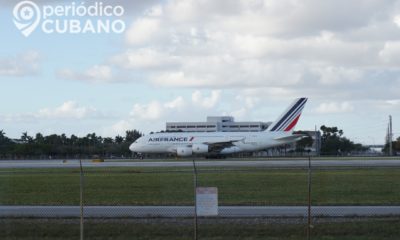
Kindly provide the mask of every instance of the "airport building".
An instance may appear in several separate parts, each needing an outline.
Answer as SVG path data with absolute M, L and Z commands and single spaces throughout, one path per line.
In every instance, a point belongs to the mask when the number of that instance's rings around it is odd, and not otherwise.
M 257 132 L 262 131 L 268 128 L 271 122 L 255 122 L 251 121 L 241 122 L 235 122 L 233 116 L 208 116 L 206 122 L 166 122 L 166 131 L 170 131 L 170 132 L 174 131 L 193 132 Z

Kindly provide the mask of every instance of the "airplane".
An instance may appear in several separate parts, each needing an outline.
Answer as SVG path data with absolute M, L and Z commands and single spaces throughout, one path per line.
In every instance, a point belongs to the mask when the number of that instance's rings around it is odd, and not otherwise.
M 263 150 L 270 148 L 295 142 L 305 137 L 303 134 L 293 134 L 293 130 L 297 123 L 301 115 L 303 109 L 308 99 L 303 97 L 295 100 L 280 116 L 277 120 L 270 125 L 266 130 L 258 132 L 168 132 L 156 133 L 141 137 L 131 144 L 129 148 L 132 152 L 141 156 L 145 153 L 171 153 L 181 157 L 191 156 L 196 154 L 211 155 L 217 156 L 242 152 L 253 152 Z

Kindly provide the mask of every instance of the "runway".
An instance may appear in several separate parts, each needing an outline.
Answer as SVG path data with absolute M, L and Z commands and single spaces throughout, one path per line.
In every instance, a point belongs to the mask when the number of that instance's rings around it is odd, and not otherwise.
M 203 161 L 196 161 L 196 166 L 201 167 L 253 167 L 276 168 L 308 168 L 308 160 L 264 160 L 251 161 L 247 160 L 241 161 L 237 160 L 233 161 L 228 160 L 224 161 Z M 83 163 L 83 167 L 88 168 L 126 167 L 155 167 L 159 168 L 170 167 L 192 167 L 193 165 L 192 161 L 188 160 L 176 161 L 135 161 L 108 161 L 96 163 L 86 159 Z M 311 164 L 313 168 L 336 167 L 400 167 L 400 160 L 374 159 L 368 160 L 312 160 Z M 0 169 L 23 168 L 79 168 L 79 160 L 69 160 L 65 161 L 59 160 L 2 160 L 0 163 Z
M 190 206 L 88 206 L 84 208 L 84 217 L 101 218 L 134 217 L 138 218 L 151 217 L 192 217 L 194 214 L 194 207 Z M 218 210 L 218 217 L 307 217 L 307 206 L 221 206 Z M 312 209 L 312 216 L 341 217 L 347 217 L 354 216 L 363 217 L 400 215 L 400 206 L 314 206 Z M 41 217 L 45 218 L 70 217 L 80 217 L 80 210 L 79 206 L 0 206 L 0 217 Z

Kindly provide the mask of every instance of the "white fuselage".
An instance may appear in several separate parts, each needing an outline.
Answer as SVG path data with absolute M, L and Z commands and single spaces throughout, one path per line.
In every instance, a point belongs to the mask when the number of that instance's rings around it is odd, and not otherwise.
M 141 137 L 130 146 L 130 151 L 141 153 L 177 153 L 178 148 L 184 148 L 205 145 L 211 145 L 214 143 L 222 143 L 231 142 L 231 146 L 223 147 L 219 153 L 220 154 L 227 154 L 239 152 L 248 152 L 257 151 L 292 142 L 291 140 L 283 141 L 277 139 L 283 137 L 290 136 L 292 132 L 274 132 L 265 131 L 261 132 L 185 132 L 163 133 L 156 133 Z

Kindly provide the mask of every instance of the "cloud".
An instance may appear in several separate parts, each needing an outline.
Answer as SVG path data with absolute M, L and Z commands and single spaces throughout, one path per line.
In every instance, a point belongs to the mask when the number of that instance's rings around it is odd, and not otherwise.
M 27 51 L 27 52 L 19 54 L 15 56 L 11 57 L 0 58 L 0 76 L 25 77 L 26 76 L 36 75 L 39 71 L 40 65 L 40 56 L 39 52 L 35 51 Z
M 110 1 L 106 1 L 115 6 L 119 5 L 123 6 L 125 10 L 125 15 L 129 17 L 136 16 L 137 16 L 143 13 L 143 12 L 147 12 L 155 6 L 161 1 L 157 0 L 145 0 L 147 1 L 139 0 L 133 0 L 129 1 L 123 0 L 114 0 Z M 157 9 L 152 10 L 157 12 Z M 148 13 L 151 15 L 152 12 Z
M 400 99 L 395 99 L 391 100 L 387 100 L 386 103 L 393 106 L 400 106 Z
M 72 101 L 66 101 L 59 106 L 54 108 L 42 108 L 37 111 L 32 113 L 10 114 L 4 115 L 0 115 L 0 122 L 31 122 L 41 120 L 56 120 L 60 119 L 75 120 L 80 120 L 94 118 L 104 118 L 107 116 L 100 112 L 94 107 L 82 106 L 77 103 L 78 102 Z
M 97 78 L 99 83 L 108 83 L 124 81 L 140 81 L 155 87 L 185 89 L 203 88 L 210 89 L 233 89 L 237 91 L 258 88 L 277 97 L 270 89 L 276 89 L 289 95 L 306 95 L 317 98 L 334 96 L 338 92 L 347 98 L 360 99 L 377 92 L 371 87 L 384 75 L 387 81 L 392 83 L 392 88 L 396 87 L 396 74 L 385 74 L 397 69 L 398 43 L 400 39 L 400 30 L 394 22 L 400 11 L 400 4 L 393 1 L 368 0 L 364 1 L 327 0 L 323 4 L 316 0 L 304 2 L 292 1 L 215 1 L 211 0 L 197 1 L 168 0 L 160 2 L 154 2 L 139 14 L 134 16 L 130 27 L 125 34 L 126 48 L 96 66 L 104 66 L 105 71 L 95 70 L 96 74 L 88 74 L 89 70 L 83 72 L 61 71 L 63 78 L 82 79 L 92 79 Z M 393 98 L 393 94 L 379 96 Z M 389 36 L 389 40 L 382 36 Z
M 232 92 L 213 90 L 215 91 L 199 90 L 195 90 L 189 95 L 172 97 L 168 99 L 161 99 L 158 97 L 147 102 L 135 103 L 132 107 L 129 114 L 115 122 L 104 128 L 104 131 L 109 135 L 121 134 L 128 129 L 138 129 L 144 133 L 165 130 L 165 122 L 176 122 L 205 121 L 207 116 L 233 116 L 239 121 L 273 121 L 294 98 L 283 98 L 278 101 L 274 101 L 266 100 L 265 92 L 262 97 L 258 96 L 254 96 L 254 92 L 245 92 L 237 94 Z M 230 99 L 230 101 L 221 101 L 221 99 Z
M 200 106 L 206 108 L 213 108 L 218 102 L 219 101 L 221 92 L 217 90 L 213 90 L 211 93 L 211 96 L 207 97 L 203 97 L 202 93 L 200 91 L 196 91 L 192 93 L 192 101 L 195 105 Z
M 325 103 L 321 103 L 316 109 L 316 112 L 319 113 L 323 114 L 338 113 L 344 113 L 351 112 L 355 109 L 354 108 L 349 102 L 336 103 L 338 102 L 329 102 Z
M 235 98 L 237 101 L 244 102 L 246 107 L 249 108 L 253 108 L 260 102 L 260 98 L 256 96 L 249 96 L 237 95 Z
M 250 34 L 264 35 L 285 36 L 312 35 L 320 32 L 324 30 L 333 31 L 347 31 L 368 25 L 373 20 L 379 18 L 389 18 L 385 15 L 395 7 L 395 1 L 359 0 L 350 2 L 343 0 L 336 1 L 332 0 L 321 2 L 317 0 L 313 0 L 304 2 L 292 1 L 219 1 L 207 0 L 201 1 L 189 0 L 172 0 L 165 3 L 165 17 L 172 20 L 175 23 L 185 23 L 187 22 L 191 24 L 201 22 L 209 24 L 213 23 L 213 29 L 226 29 L 244 34 L 252 33 Z M 354 11 L 358 13 L 355 17 Z
M 337 85 L 339 84 L 346 85 L 346 83 L 351 83 L 358 82 L 362 81 L 363 73 L 361 70 L 352 68 L 335 67 L 331 66 L 327 66 L 325 67 L 321 67 L 312 69 L 313 72 L 319 76 L 320 80 L 320 82 L 324 85 Z
M 97 111 L 95 108 L 91 107 L 86 107 L 80 106 L 77 102 L 73 101 L 66 101 L 61 105 L 55 108 L 44 108 L 39 110 L 36 115 L 37 118 L 64 118 L 81 119 L 89 117 L 92 117 L 97 115 Z
M 156 4 L 159 3 L 159 0 L 145 0 L 147 1 L 139 0 L 132 0 L 128 1 L 124 0 L 104 0 L 103 2 L 102 0 L 103 6 L 107 4 L 112 6 L 116 6 L 118 5 L 123 6 L 125 12 L 124 16 L 130 17 L 139 15 Z M 54 7 L 58 5 L 66 4 L 70 1 L 60 0 L 35 0 L 34 2 L 38 5 L 40 6 L 45 5 L 49 5 Z M 18 3 L 14 0 L 2 0 L 0 3 L 0 7 L 3 6 L 9 8 L 15 7 L 14 6 Z M 89 5 L 90 2 L 85 3 Z
M 199 76 L 197 77 L 192 74 L 189 74 L 182 71 L 170 71 L 168 72 L 154 73 L 150 78 L 151 83 L 155 86 L 172 87 L 177 87 L 181 88 L 188 87 L 219 87 L 215 85 L 219 84 L 218 83 L 216 78 L 212 76 Z
M 128 116 L 114 123 L 109 127 L 104 129 L 105 133 L 113 135 L 123 133 L 125 130 L 134 128 L 139 129 L 142 131 L 157 131 L 165 129 L 165 121 L 200 121 L 205 120 L 206 116 L 211 115 L 221 115 L 223 112 L 219 110 L 220 106 L 219 100 L 221 96 L 221 91 L 212 91 L 208 94 L 198 91 L 193 91 L 190 97 L 178 96 L 166 101 L 155 100 L 145 103 L 135 103 L 132 108 Z
M 119 92 L 120 87 L 132 88 L 132 96 L 151 98 L 143 102 L 132 103 L 124 118 L 107 125 L 110 132 L 133 128 L 148 130 L 163 130 L 165 121 L 187 121 L 203 119 L 208 115 L 227 113 L 246 120 L 273 120 L 276 116 L 274 110 L 295 97 L 310 97 L 310 105 L 305 110 L 317 116 L 313 122 L 326 122 L 325 113 L 368 112 L 367 116 L 380 114 L 396 113 L 400 86 L 400 30 L 399 25 L 400 1 L 362 0 L 349 1 L 343 0 L 312 0 L 304 1 L 282 0 L 236 0 L 201 0 L 129 1 L 115 0 L 112 4 L 122 4 L 126 10 L 125 19 L 128 27 L 124 34 L 108 43 L 105 57 L 82 67 L 77 67 L 74 62 L 61 68 L 56 75 L 61 78 L 108 85 L 112 91 Z M 40 58 L 23 58 L 24 54 L 0 58 L 0 76 L 29 76 L 40 71 Z M 38 111 L 30 114 L 6 115 L 11 119 L 22 121 L 38 116 Z M 57 119 L 56 108 L 49 108 L 47 114 L 40 119 Z M 0 3 L 12 7 L 15 3 L 9 0 Z M 94 117 L 93 113 L 87 113 L 83 119 Z M 79 110 L 70 113 L 79 116 Z M 370 108 L 362 110 L 366 103 Z M 40 3 L 53 1 L 39 0 Z M 112 86 L 116 82 L 124 84 Z
M 160 26 L 161 25 L 158 19 L 150 18 L 139 18 L 130 26 L 126 32 L 126 35 L 125 35 L 127 43 L 133 45 L 140 45 L 148 42 L 154 40 L 160 32 L 161 31 Z
M 113 80 L 112 68 L 110 66 L 106 65 L 95 65 L 91 67 L 82 72 L 72 71 L 74 70 L 68 69 L 64 69 L 57 72 L 58 77 L 66 79 L 75 80 L 94 82 L 108 82 Z
M 181 111 L 185 110 L 186 104 L 184 98 L 180 96 L 170 101 L 163 103 L 159 101 L 153 101 L 147 104 L 140 104 L 138 103 L 134 104 L 133 108 L 130 113 L 130 116 L 135 119 L 152 120 L 160 120 L 165 114 L 173 112 Z
M 371 105 L 377 109 L 380 110 L 384 111 L 385 113 L 392 114 L 399 112 L 400 108 L 400 99 L 391 99 L 387 100 L 380 100 L 372 102 L 371 102 L 370 106 Z
M 211 1 L 187 1 L 172 0 L 156 4 L 144 11 L 140 17 L 135 18 L 125 36 L 129 46 L 124 52 L 115 55 L 109 60 L 110 64 L 127 72 L 140 73 L 143 80 L 155 86 L 186 88 L 243 88 L 266 87 L 297 89 L 300 84 L 303 89 L 326 85 L 330 86 L 351 85 L 362 80 L 366 73 L 387 63 L 386 59 L 385 41 L 373 41 L 348 38 L 350 31 L 367 31 L 366 29 L 376 29 L 377 24 L 383 29 L 382 24 L 394 26 L 392 12 L 393 2 L 385 2 L 372 0 L 364 2 L 329 1 L 322 4 L 317 1 L 299 3 L 291 1 L 235 1 L 230 3 Z M 354 10 L 361 14 L 354 17 Z M 374 36 L 380 34 L 375 30 Z
M 130 114 L 133 118 L 149 120 L 158 120 L 162 115 L 164 111 L 163 106 L 160 102 L 156 101 L 153 101 L 148 104 L 135 104 Z
M 379 56 L 381 60 L 385 63 L 390 65 L 391 66 L 399 66 L 400 62 L 400 40 L 398 41 L 392 41 L 386 42 L 383 48 L 379 53 Z
M 123 49 L 90 69 L 82 71 L 63 70 L 60 75 L 64 78 L 86 80 L 103 83 L 138 81 L 156 87 L 191 91 L 195 89 L 216 89 L 242 91 L 258 89 L 259 96 L 276 99 L 288 96 L 304 96 L 325 101 L 334 101 L 337 95 L 345 101 L 360 100 L 372 97 L 380 99 L 390 99 L 396 97 L 394 90 L 400 86 L 397 80 L 400 72 L 399 55 L 400 28 L 396 24 L 400 10 L 400 1 L 359 0 L 350 2 L 343 0 L 336 1 L 332 0 L 321 2 L 317 0 L 303 2 L 293 1 L 222 1 L 168 0 L 150 3 L 139 15 L 134 15 L 130 27 L 125 34 L 126 44 Z M 382 91 L 379 82 L 384 82 L 389 92 Z
M 186 103 L 183 97 L 181 95 L 173 100 L 164 104 L 165 107 L 172 110 L 179 110 L 181 111 L 185 106 L 186 108 Z
M 118 135 L 122 135 L 128 130 L 135 129 L 135 127 L 131 121 L 127 120 L 120 120 L 112 125 L 111 128 L 111 129 L 104 128 L 103 131 L 104 134 L 109 136 Z
M 232 116 L 236 119 L 242 119 L 246 118 L 247 115 L 248 117 L 248 112 L 246 108 L 244 107 L 240 107 L 242 108 L 233 111 L 228 114 L 228 115 Z
M 138 103 L 134 104 L 128 116 L 124 119 L 119 120 L 111 125 L 111 127 L 103 127 L 102 131 L 105 135 L 112 136 L 119 134 L 119 135 L 123 135 L 126 130 L 136 129 L 148 131 L 155 131 L 163 129 L 163 125 L 165 124 L 165 119 L 176 119 L 177 116 L 186 113 L 192 109 L 192 105 L 185 100 L 182 96 L 179 96 L 167 102 L 163 102 L 156 100 L 152 101 L 148 103 Z
M 0 6 L 10 7 L 14 7 L 17 4 L 16 1 L 12 0 L 4 0 L 0 2 Z M 45 4 L 49 4 L 54 3 L 60 0 L 35 0 L 34 2 L 39 5 Z
M 111 57 L 110 62 L 116 66 L 126 69 L 147 69 L 166 68 L 176 66 L 179 62 L 179 58 L 164 52 L 160 52 L 152 48 L 142 48 L 140 49 L 129 49 L 125 52 Z

